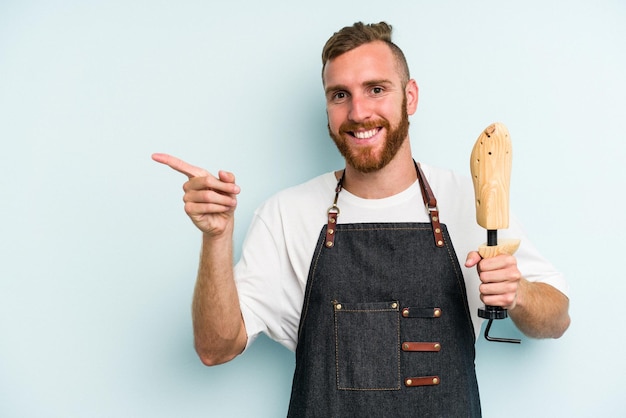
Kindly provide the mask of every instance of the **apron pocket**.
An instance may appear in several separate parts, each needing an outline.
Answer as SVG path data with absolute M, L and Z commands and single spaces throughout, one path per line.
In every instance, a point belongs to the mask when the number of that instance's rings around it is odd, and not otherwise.
M 337 387 L 341 390 L 400 390 L 401 381 L 400 374 L 400 338 L 399 305 L 397 301 L 366 303 L 346 303 L 334 301 L 335 340 Z

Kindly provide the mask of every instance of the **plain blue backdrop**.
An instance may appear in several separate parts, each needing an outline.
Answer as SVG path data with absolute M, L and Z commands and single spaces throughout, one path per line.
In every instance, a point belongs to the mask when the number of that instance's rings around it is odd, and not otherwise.
M 623 417 L 623 399 L 626 394 L 622 303 L 626 286 L 623 275 L 625 154 L 623 122 L 626 116 L 626 7 L 624 1 L 389 1 L 283 1 L 1 0 L 0 5 L 0 295 L 0 417 L 276 417 L 286 415 L 294 354 L 263 337 L 245 355 L 226 365 L 206 369 L 197 359 L 192 347 L 190 308 L 201 236 L 183 213 L 181 185 L 186 178 L 151 161 L 152 152 L 167 152 L 210 170 L 226 169 L 235 172 L 242 189 L 237 213 L 236 244 L 237 255 L 254 208 L 274 192 L 343 165 L 328 135 L 320 77 L 322 45 L 333 32 L 356 21 L 391 23 L 420 89 L 420 104 L 410 126 L 415 159 L 469 174 L 469 153 L 480 131 L 496 120 L 507 124 L 513 141 L 512 209 L 523 222 L 534 243 L 567 277 L 571 286 L 572 327 L 561 340 L 528 340 L 517 346 L 478 342 L 477 366 L 485 417 Z M 497 324 L 502 335 L 520 336 L 510 323 Z

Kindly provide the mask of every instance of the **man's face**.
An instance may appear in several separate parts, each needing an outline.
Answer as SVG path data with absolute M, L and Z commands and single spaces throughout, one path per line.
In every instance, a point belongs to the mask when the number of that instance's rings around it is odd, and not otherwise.
M 361 46 L 343 54 L 328 62 L 323 75 L 326 96 L 329 134 L 348 164 L 358 170 L 365 173 L 378 170 L 386 166 L 394 157 L 408 137 L 408 115 L 414 113 L 417 102 L 417 87 L 412 80 L 409 84 L 415 87 L 415 91 L 410 94 L 404 92 L 411 90 L 403 88 L 396 61 L 389 47 L 384 42 L 373 42 Z M 407 107 L 407 97 L 411 98 L 411 102 Z

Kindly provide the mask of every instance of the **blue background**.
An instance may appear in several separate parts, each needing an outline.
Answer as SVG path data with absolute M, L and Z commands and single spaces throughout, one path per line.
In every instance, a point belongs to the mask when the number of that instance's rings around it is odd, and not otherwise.
M 130 417 L 285 416 L 295 356 L 264 336 L 243 356 L 226 365 L 206 369 L 197 359 L 192 346 L 190 307 L 201 236 L 183 213 L 181 185 L 186 178 L 151 161 L 152 152 L 167 152 L 210 170 L 226 169 L 236 173 L 241 188 L 235 236 L 237 255 L 254 208 L 275 191 L 343 165 L 327 133 L 320 74 L 321 46 L 333 32 L 358 20 L 391 22 L 420 88 L 420 103 L 410 128 L 415 159 L 468 174 L 470 150 L 481 130 L 496 120 L 508 125 L 514 150 L 511 206 L 540 250 L 567 276 L 571 286 L 572 327 L 561 340 L 528 340 L 517 346 L 478 342 L 477 366 L 485 417 L 621 417 L 626 393 L 622 303 L 626 286 L 623 272 L 624 224 L 622 197 L 625 184 L 626 5 L 622 0 L 505 2 L 499 1 L 314 1 L 143 1 L 1 0 L 0 9 L 0 417 Z M 498 334 L 520 336 L 510 323 L 498 323 Z

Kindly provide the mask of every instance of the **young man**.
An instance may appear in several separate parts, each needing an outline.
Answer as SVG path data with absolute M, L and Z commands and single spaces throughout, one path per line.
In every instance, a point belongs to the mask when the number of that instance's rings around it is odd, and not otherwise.
M 184 188 L 185 211 L 203 234 L 202 254 L 193 303 L 195 346 L 202 361 L 208 365 L 223 363 L 239 355 L 261 331 L 296 352 L 296 368 L 289 411 L 289 416 L 433 416 L 480 416 L 480 404 L 474 368 L 474 341 L 482 322 L 475 316 L 479 304 L 505 307 L 515 323 L 527 336 L 559 338 L 569 325 L 567 286 L 563 277 L 536 252 L 525 237 L 516 257 L 504 255 L 482 260 L 473 248 L 484 240 L 484 231 L 476 225 L 472 183 L 450 172 L 413 162 L 408 132 L 408 117 L 417 110 L 418 85 L 412 80 L 402 51 L 391 40 L 391 26 L 382 23 L 369 25 L 357 23 L 334 34 L 324 47 L 322 76 L 327 104 L 329 134 L 346 160 L 345 169 L 326 174 L 277 194 L 256 211 L 239 263 L 232 267 L 232 236 L 238 187 L 233 174 L 221 170 L 216 177 L 204 170 L 162 153 L 152 158 L 190 177 Z M 424 201 L 436 197 L 442 225 L 434 225 L 424 210 Z M 511 235 L 522 237 L 518 225 L 511 225 Z M 456 254 L 467 255 L 462 261 Z

